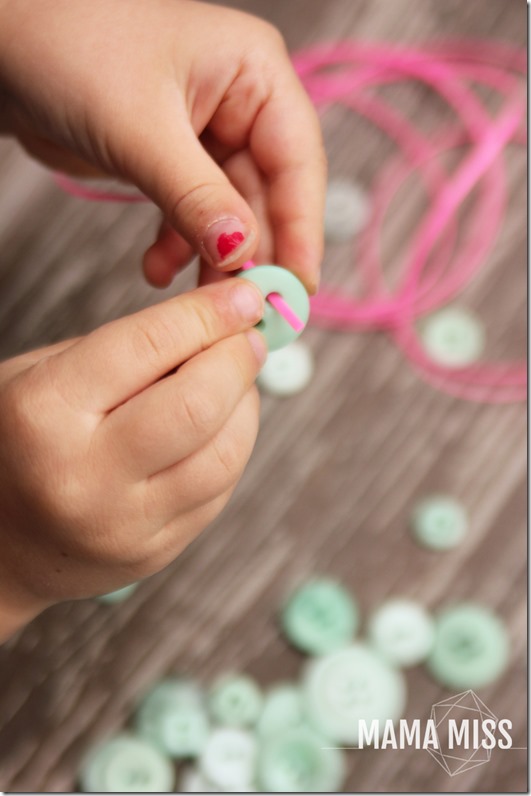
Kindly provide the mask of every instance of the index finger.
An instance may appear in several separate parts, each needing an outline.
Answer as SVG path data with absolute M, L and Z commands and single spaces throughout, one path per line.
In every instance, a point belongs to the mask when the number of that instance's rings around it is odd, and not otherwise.
M 319 120 L 312 104 L 290 64 L 275 84 L 270 96 L 256 117 L 250 136 L 250 149 L 258 165 L 265 174 L 269 184 L 269 213 L 275 241 L 275 255 L 277 263 L 290 269 L 300 278 L 311 293 L 315 293 L 319 282 L 319 273 L 323 252 L 323 225 L 326 182 L 326 161 Z
M 263 297 L 257 288 L 246 280 L 234 278 L 203 287 L 102 326 L 70 347 L 47 360 L 54 383 L 60 386 L 62 397 L 75 408 L 95 413 L 107 413 L 154 383 L 187 360 L 221 340 L 247 330 L 258 322 L 263 314 Z

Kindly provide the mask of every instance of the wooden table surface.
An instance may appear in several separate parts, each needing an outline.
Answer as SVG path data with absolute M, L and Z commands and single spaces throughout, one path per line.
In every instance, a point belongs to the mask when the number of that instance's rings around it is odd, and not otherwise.
M 51 608 L 0 650 L 0 785 L 3 790 L 59 792 L 74 788 L 77 764 L 89 745 L 123 725 L 140 693 L 166 672 L 189 672 L 205 680 L 229 668 L 248 672 L 264 684 L 297 676 L 303 659 L 288 648 L 277 632 L 274 616 L 282 596 L 297 582 L 318 572 L 340 578 L 358 598 L 364 616 L 388 595 L 407 595 L 434 609 L 456 600 L 472 599 L 495 609 L 507 624 L 512 642 L 511 667 L 497 683 L 478 692 L 495 715 L 511 719 L 514 747 L 526 747 L 526 418 L 524 405 L 485 406 L 452 399 L 422 382 L 384 334 L 327 333 L 312 327 L 304 337 L 317 355 L 315 380 L 302 395 L 285 400 L 263 399 L 261 431 L 253 458 L 226 512 L 172 566 L 142 584 L 130 600 L 113 608 L 90 600 Z M 0 355 L 5 356 L 93 329 L 104 322 L 160 300 L 161 294 L 143 283 L 138 263 L 156 228 L 157 212 L 150 206 L 93 205 L 66 196 L 9 141 L 0 144 Z M 281 27 L 290 48 L 340 36 L 413 43 L 433 37 L 494 36 L 524 46 L 526 33 L 525 0 L 244 0 L 234 4 L 267 17 Z M 494 356 L 525 355 L 525 154 L 514 147 L 507 157 L 511 194 L 510 213 L 487 267 L 462 296 L 463 303 L 477 310 L 487 325 L 489 352 Z M 451 779 L 425 751 L 368 750 L 349 754 L 349 790 L 364 792 L 493 792 L 526 790 L 526 750 L 494 751 L 490 762 Z M 333 111 L 324 121 L 331 176 L 350 175 L 368 186 L 391 149 L 383 137 L 354 116 Z M 471 532 L 462 546 L 449 554 L 433 554 L 414 545 L 407 522 L 415 501 L 433 490 L 458 496 L 471 514 Z M 418 667 L 407 673 L 409 694 L 406 718 L 428 719 L 431 704 L 451 695 Z M 401 247 L 420 204 L 408 194 L 387 226 L 383 248 L 388 261 Z M 407 86 L 395 89 L 402 110 L 437 127 L 439 103 L 426 92 Z M 337 281 L 352 271 L 349 246 L 327 247 L 324 270 Z M 190 272 L 161 297 L 193 285 Z

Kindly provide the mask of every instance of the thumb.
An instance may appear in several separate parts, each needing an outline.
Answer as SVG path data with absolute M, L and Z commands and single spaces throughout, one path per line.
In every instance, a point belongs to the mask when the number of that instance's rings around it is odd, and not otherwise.
M 169 222 L 207 263 L 217 269 L 235 270 L 252 256 L 258 244 L 258 227 L 257 220 L 246 202 L 230 182 L 225 174 L 204 149 L 187 119 L 178 126 L 176 134 L 174 125 L 170 141 L 160 131 L 169 126 L 167 117 L 164 125 L 151 125 L 152 134 L 144 135 L 131 158 L 132 164 L 128 175 L 161 209 Z

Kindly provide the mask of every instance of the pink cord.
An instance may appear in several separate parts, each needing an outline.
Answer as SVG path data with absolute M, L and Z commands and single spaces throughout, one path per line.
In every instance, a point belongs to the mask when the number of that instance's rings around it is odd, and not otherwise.
M 494 246 L 505 216 L 507 201 L 507 181 L 503 155 L 508 144 L 526 146 L 526 104 L 524 91 L 527 66 L 526 52 L 503 43 L 484 41 L 453 41 L 414 48 L 346 41 L 315 46 L 295 54 L 292 60 L 307 91 L 319 111 L 338 103 L 365 117 L 395 141 L 398 153 L 379 173 L 372 190 L 372 216 L 357 240 L 356 267 L 362 281 L 362 297 L 358 298 L 326 287 L 312 301 L 312 321 L 330 329 L 386 330 L 423 377 L 437 388 L 459 397 L 482 402 L 501 403 L 525 400 L 527 379 L 525 362 L 482 363 L 466 368 L 445 368 L 429 359 L 417 337 L 415 321 L 456 297 L 485 264 Z M 396 287 L 388 286 L 380 252 L 383 225 L 396 192 L 411 175 L 418 176 L 427 194 L 427 209 L 409 243 L 408 250 L 399 265 L 399 276 Z M 379 96 L 377 88 L 406 80 L 420 81 L 432 90 L 451 108 L 456 119 L 447 130 L 425 133 Z M 148 202 L 146 197 L 88 189 L 63 175 L 54 176 L 60 186 L 73 195 L 97 201 Z M 503 103 L 494 118 L 471 87 L 475 83 L 497 94 Z M 266 298 L 298 332 L 304 326 L 278 293 Z M 442 158 L 448 151 L 465 147 L 469 150 L 457 168 L 450 173 Z M 473 205 L 466 225 L 459 222 L 459 210 L 465 200 Z
M 305 327 L 304 323 L 296 314 L 279 293 L 270 293 L 265 299 L 276 309 L 278 313 L 282 315 L 289 325 L 298 333 L 302 332 Z M 242 270 L 249 270 L 255 267 L 255 263 L 250 260 L 243 264 Z
M 366 117 L 396 142 L 400 154 L 381 170 L 373 188 L 372 216 L 357 242 L 356 268 L 362 279 L 362 299 L 325 287 L 312 301 L 312 321 L 332 329 L 380 329 L 388 332 L 424 378 L 440 389 L 466 399 L 493 403 L 525 400 L 527 379 L 525 362 L 482 364 L 465 368 L 444 368 L 428 358 L 416 335 L 415 320 L 454 298 L 483 266 L 494 245 L 505 214 L 507 194 L 503 152 L 510 142 L 525 146 L 525 96 L 526 52 L 493 42 L 466 42 L 433 43 L 425 48 L 402 48 L 352 42 L 338 42 L 301 51 L 292 59 L 313 102 L 321 110 L 338 103 Z M 413 234 L 406 255 L 400 263 L 398 285 L 392 289 L 387 285 L 380 253 L 383 223 L 397 190 L 413 174 L 420 176 L 428 197 L 427 211 Z M 457 120 L 448 131 L 426 134 L 379 97 L 376 88 L 405 80 L 418 80 L 431 88 L 451 107 Z M 493 119 L 469 84 L 478 83 L 501 95 L 504 104 Z M 443 165 L 442 156 L 450 150 L 467 145 L 469 152 L 452 174 Z M 463 202 L 475 199 L 467 226 L 459 225 L 458 212 Z
M 91 188 L 76 181 L 61 173 L 55 173 L 53 175 L 55 183 L 66 192 L 73 196 L 87 200 L 103 202 L 138 203 L 142 203 L 150 201 L 147 197 L 140 193 L 136 194 L 124 192 L 113 192 L 96 189 Z

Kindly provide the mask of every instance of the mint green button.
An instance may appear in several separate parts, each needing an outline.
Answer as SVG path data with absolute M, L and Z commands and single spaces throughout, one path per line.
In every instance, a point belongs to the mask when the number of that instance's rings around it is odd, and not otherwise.
M 143 740 L 123 734 L 97 746 L 90 753 L 83 764 L 80 776 L 80 782 L 84 792 L 119 792 L 124 793 L 141 792 L 172 792 L 174 785 L 174 770 L 171 762 L 155 748 Z
M 265 738 L 287 729 L 301 726 L 305 722 L 304 705 L 301 690 L 297 685 L 289 683 L 282 683 L 271 688 L 266 694 L 262 711 L 257 726 L 257 732 L 260 738 Z
M 200 770 L 206 779 L 222 791 L 236 792 L 253 790 L 256 770 L 257 744 L 254 734 L 248 731 L 237 728 L 220 727 L 213 730 L 202 752 L 199 764 Z
M 179 706 L 186 705 L 197 707 L 201 707 L 204 701 L 204 696 L 201 688 L 198 683 L 191 679 L 176 677 L 168 677 L 154 684 L 141 701 L 138 712 L 147 715 L 156 715 L 166 708 L 168 704 Z
M 489 610 L 473 603 L 463 603 L 447 609 L 437 617 L 435 629 L 435 644 L 428 661 L 428 668 L 436 679 L 450 688 L 473 689 L 485 686 L 497 679 L 506 667 L 509 656 L 509 642 L 506 630 L 500 619 Z
M 482 355 L 485 344 L 485 335 L 483 327 L 478 319 L 471 313 L 459 307 L 448 307 L 428 317 L 421 325 L 420 335 L 423 346 L 427 354 L 438 364 L 449 367 L 464 367 L 477 361 Z
M 184 704 L 178 705 L 169 703 L 156 715 L 150 715 L 140 712 L 137 718 L 136 729 L 140 737 L 150 742 L 166 754 L 177 759 L 195 757 L 199 755 L 207 740 L 209 733 L 209 722 L 205 711 L 199 707 Z
M 294 646 L 303 651 L 312 654 L 322 654 L 348 644 L 353 638 L 358 624 L 358 613 L 357 608 L 350 594 L 339 584 L 332 580 L 323 578 L 312 580 L 304 584 L 291 595 L 281 613 L 281 625 L 285 634 Z
M 135 725 L 138 735 L 151 743 L 169 756 L 180 759 L 198 756 L 206 742 L 209 734 L 209 722 L 198 687 L 193 682 L 175 679 L 169 679 L 158 684 L 145 698 L 136 715 Z
M 264 742 L 259 752 L 258 767 L 258 788 L 263 792 L 320 792 L 327 793 L 340 791 L 345 777 L 345 766 L 341 751 L 330 747 L 329 743 L 320 735 L 308 727 L 301 727 L 284 730 Z
M 209 695 L 208 702 L 210 712 L 214 720 L 218 723 L 230 727 L 248 727 L 255 724 L 261 713 L 263 702 L 263 697 L 261 691 L 257 685 L 249 676 L 237 675 L 227 675 L 219 679 L 213 686 Z
M 97 599 L 101 602 L 108 604 L 113 604 L 121 602 L 127 599 L 136 589 L 139 583 L 132 583 L 122 588 L 109 593 L 98 596 Z
M 432 649 L 434 641 L 434 620 L 422 605 L 414 601 L 402 598 L 396 598 L 383 603 L 370 617 L 368 625 L 368 635 L 372 645 L 391 663 L 397 666 L 404 667 L 416 665 L 426 658 Z
M 242 272 L 237 276 L 251 281 L 257 285 L 265 298 L 272 293 L 278 293 L 286 302 L 301 321 L 306 325 L 309 317 L 310 309 L 309 297 L 303 285 L 296 276 L 284 268 L 273 265 L 261 265 Z M 256 327 L 265 337 L 269 351 L 274 351 L 281 348 L 297 339 L 300 334 L 266 300 L 264 316 Z
M 452 549 L 458 545 L 465 537 L 468 530 L 468 518 L 464 508 L 457 500 L 447 496 L 432 496 L 422 501 L 415 507 L 412 518 L 412 526 L 415 537 L 423 545 L 431 549 L 439 551 Z
M 308 718 L 312 726 L 323 735 L 338 744 L 357 745 L 359 740 L 359 721 L 364 720 L 368 729 L 373 720 L 377 720 L 380 733 L 384 732 L 386 719 L 395 722 L 402 716 L 406 699 L 406 686 L 402 673 L 382 658 L 380 654 L 364 643 L 356 643 L 346 648 L 338 650 L 320 658 L 314 659 L 307 665 L 303 681 L 303 690 Z

